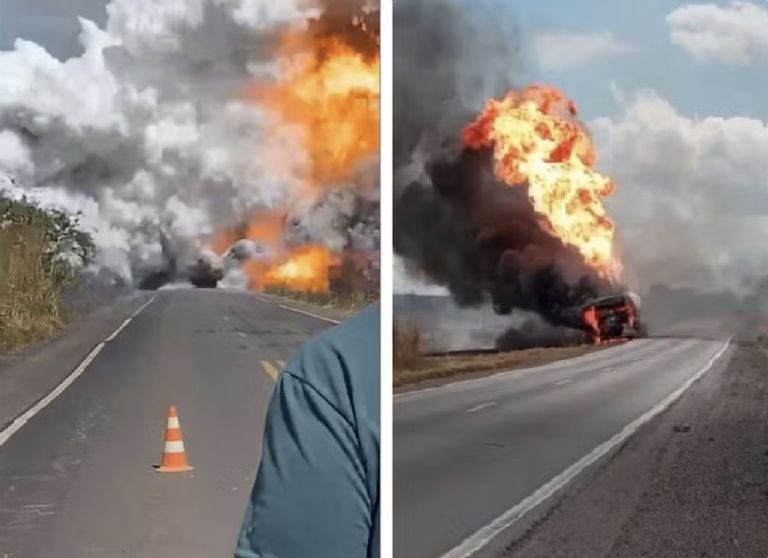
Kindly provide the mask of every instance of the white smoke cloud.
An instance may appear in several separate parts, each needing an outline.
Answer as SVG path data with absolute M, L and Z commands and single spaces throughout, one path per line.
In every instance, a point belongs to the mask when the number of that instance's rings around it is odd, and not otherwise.
M 768 176 L 765 171 L 765 161 L 768 157 L 768 122 L 737 116 L 692 118 L 681 114 L 654 90 L 644 90 L 631 97 L 619 119 L 599 118 L 589 123 L 600 155 L 599 167 L 615 179 L 618 189 L 608 205 L 611 215 L 615 218 L 627 268 L 627 279 L 641 289 L 656 282 L 707 289 L 743 289 L 751 279 L 763 277 L 768 263 L 768 249 L 763 241 L 768 233 Z
M 256 78 L 265 79 L 278 75 L 272 49 L 284 28 L 317 13 L 302 0 L 112 0 L 105 29 L 81 19 L 82 55 L 61 62 L 34 43 L 18 39 L 12 51 L 0 52 L 0 173 L 15 177 L 15 184 L 2 186 L 13 195 L 26 195 L 42 204 L 80 213 L 83 226 L 94 234 L 101 263 L 128 277 L 142 266 L 157 265 L 161 256 L 161 232 L 177 246 L 192 246 L 222 226 L 232 225 L 254 206 L 286 207 L 308 173 L 309 161 L 295 128 L 275 125 L 274 116 L 244 97 L 245 87 Z M 330 235 L 335 214 L 315 219 L 313 233 Z M 334 236 L 328 243 L 341 242 Z
M 713 61 L 733 65 L 746 65 L 757 59 L 768 59 L 768 8 L 750 2 L 736 1 L 726 7 L 710 4 L 689 4 L 676 9 L 669 14 L 666 19 L 669 26 L 672 42 L 680 46 L 693 56 L 702 61 Z

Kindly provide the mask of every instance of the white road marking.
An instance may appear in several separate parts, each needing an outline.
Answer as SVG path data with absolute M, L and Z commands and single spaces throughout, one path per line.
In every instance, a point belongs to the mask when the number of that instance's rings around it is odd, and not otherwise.
M 545 484 L 519 503 L 467 538 L 457 546 L 445 553 L 439 558 L 468 558 L 472 556 L 529 512 L 548 499 L 565 486 L 588 467 L 593 464 L 629 438 L 641 427 L 670 406 L 695 382 L 707 372 L 729 347 L 731 340 L 729 339 L 708 362 L 708 363 L 672 393 L 647 412 L 626 426 L 618 433 Z
M 152 297 L 148 302 L 143 305 L 126 320 L 106 339 L 98 344 L 85 358 L 72 373 L 61 382 L 49 393 L 19 416 L 8 426 L 4 430 L 0 431 L 0 448 L 19 430 L 30 420 L 41 411 L 47 407 L 51 402 L 68 388 L 87 368 L 99 354 L 107 343 L 115 338 L 118 333 L 127 326 L 130 321 L 134 318 L 152 302 L 156 297 Z
M 332 323 L 337 324 L 341 323 L 340 321 L 316 314 L 287 306 L 286 305 L 278 304 L 278 307 L 291 311 L 302 314 Z
M 156 296 L 156 295 L 149 300 L 134 312 L 131 317 L 132 319 L 137 317 L 141 312 L 155 300 Z
M 132 319 L 133 318 L 129 317 L 122 323 L 120 327 L 113 332 L 106 340 L 106 342 L 109 342 L 115 339 L 124 328 L 131 323 Z
M 499 403 L 496 401 L 492 401 L 480 404 L 479 404 L 465 411 L 465 414 L 468 414 L 480 411 L 481 410 L 497 405 Z
M 268 300 L 252 293 L 253 298 L 263 303 L 277 306 L 280 308 L 312 317 L 332 323 L 338 324 L 342 321 L 333 319 L 310 312 L 302 310 Z
M 553 385 L 557 385 L 558 386 L 567 384 L 572 382 L 574 380 L 572 379 L 564 379 L 554 382 L 553 381 Z

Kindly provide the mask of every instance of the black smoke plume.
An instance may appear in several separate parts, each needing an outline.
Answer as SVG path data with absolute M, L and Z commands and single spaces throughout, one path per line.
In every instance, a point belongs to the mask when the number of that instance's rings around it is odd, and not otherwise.
M 508 70 L 518 64 L 514 39 L 494 22 L 500 19 L 491 9 L 484 22 L 482 9 L 488 2 L 480 3 L 467 24 L 454 2 L 408 2 L 395 6 L 395 97 L 394 101 L 395 159 L 394 250 L 404 258 L 407 266 L 418 269 L 433 281 L 448 288 L 458 304 L 468 306 L 491 301 L 496 311 L 505 314 L 517 308 L 537 313 L 550 324 L 575 328 L 584 326 L 579 306 L 589 299 L 615 290 L 611 285 L 601 279 L 584 262 L 580 254 L 544 230 L 528 198 L 526 185 L 511 187 L 495 179 L 492 151 L 465 149 L 461 143 L 461 132 L 482 106 L 470 106 L 465 92 L 473 88 L 488 95 L 500 96 L 513 87 Z M 465 47 L 472 43 L 472 26 L 484 31 L 482 37 L 475 36 L 485 51 Z M 506 66 L 501 64 L 500 54 L 507 54 Z M 495 79 L 488 81 L 483 71 Z

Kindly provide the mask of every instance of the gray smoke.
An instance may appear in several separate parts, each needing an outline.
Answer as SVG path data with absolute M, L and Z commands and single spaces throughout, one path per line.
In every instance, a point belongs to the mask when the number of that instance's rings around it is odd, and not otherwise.
M 512 88 L 521 68 L 517 31 L 507 3 L 502 0 L 482 0 L 470 3 L 459 0 L 405 0 L 395 4 L 393 15 L 394 81 L 393 101 L 395 117 L 394 151 L 395 171 L 406 174 L 416 172 L 426 157 L 446 141 L 451 141 L 461 129 L 478 112 L 486 98 L 502 95 Z M 407 181 L 397 180 L 396 186 L 401 186 Z
M 212 233 L 243 221 L 254 208 L 286 208 L 304 231 L 304 239 L 338 248 L 359 236 L 378 232 L 353 230 L 359 216 L 353 213 L 360 202 L 345 183 L 329 188 L 329 199 L 305 200 L 297 197 L 312 169 L 297 129 L 283 125 L 261 105 L 245 98 L 245 88 L 255 82 L 268 83 L 280 77 L 274 54 L 278 39 L 288 26 L 305 25 L 325 9 L 320 2 L 301 0 L 114 0 L 107 6 L 108 18 L 105 29 L 80 19 L 82 55 L 61 62 L 33 42 L 18 40 L 11 51 L 0 52 L 0 173 L 15 177 L 15 183 L 3 189 L 11 196 L 27 196 L 44 205 L 82 214 L 81 223 L 93 234 L 98 250 L 98 265 L 110 268 L 128 279 L 139 280 L 146 269 L 169 268 L 169 261 L 194 257 Z M 360 171 L 370 183 L 377 170 L 375 161 Z M 378 188 L 367 188 L 361 197 L 376 199 Z M 325 208 L 321 214 L 312 213 L 319 205 Z

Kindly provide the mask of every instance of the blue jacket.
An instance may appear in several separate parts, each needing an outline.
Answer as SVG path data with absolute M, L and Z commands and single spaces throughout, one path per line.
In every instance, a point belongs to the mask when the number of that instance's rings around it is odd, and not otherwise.
M 261 463 L 239 535 L 235 556 L 241 558 L 379 558 L 380 339 L 379 304 L 365 310 L 352 319 L 323 333 L 306 343 L 279 378 L 267 414 Z

